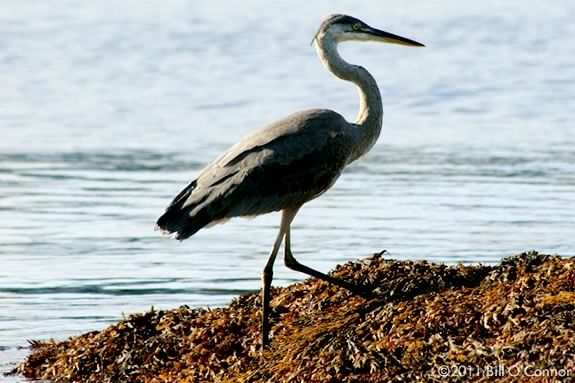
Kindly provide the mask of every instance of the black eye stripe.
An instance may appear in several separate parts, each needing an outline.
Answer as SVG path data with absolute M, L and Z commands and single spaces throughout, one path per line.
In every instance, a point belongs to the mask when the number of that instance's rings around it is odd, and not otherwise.
M 316 33 L 312 42 L 313 42 L 318 35 L 323 31 L 324 31 L 332 25 L 336 25 L 338 24 L 351 26 L 355 31 L 354 25 L 359 23 L 360 30 L 364 23 L 357 19 L 353 17 L 339 14 L 336 14 L 331 16 L 322 23 L 320 27 Z
M 356 19 L 350 16 L 344 15 L 335 15 L 331 18 L 333 19 L 332 24 L 354 24 L 358 23 L 359 20 Z

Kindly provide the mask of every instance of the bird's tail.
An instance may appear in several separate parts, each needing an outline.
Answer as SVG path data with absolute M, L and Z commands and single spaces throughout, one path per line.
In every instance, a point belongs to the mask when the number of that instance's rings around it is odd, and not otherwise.
M 163 234 L 171 234 L 176 240 L 183 240 L 191 236 L 210 223 L 212 219 L 204 209 L 200 209 L 192 215 L 192 211 L 198 207 L 204 201 L 202 200 L 186 204 L 197 185 L 197 181 L 192 181 L 189 185 L 184 188 L 173 200 L 167 208 L 163 215 L 159 218 L 156 224 L 156 230 L 160 230 Z

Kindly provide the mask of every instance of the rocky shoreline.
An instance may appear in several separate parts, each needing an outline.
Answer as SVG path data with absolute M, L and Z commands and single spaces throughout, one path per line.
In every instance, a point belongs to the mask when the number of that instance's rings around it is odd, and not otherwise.
M 29 378 L 63 382 L 363 382 L 410 381 L 496 381 L 508 382 L 575 381 L 575 257 L 567 258 L 530 252 L 507 258 L 493 266 L 450 266 L 420 262 L 387 260 L 380 254 L 337 267 L 331 274 L 348 281 L 371 286 L 379 296 L 369 300 L 351 295 L 346 291 L 313 278 L 284 288 L 273 288 L 271 346 L 261 355 L 259 346 L 260 314 L 259 295 L 255 293 L 238 297 L 224 308 L 208 309 L 184 307 L 133 315 L 99 332 L 91 332 L 62 341 L 32 341 L 32 354 L 14 371 Z

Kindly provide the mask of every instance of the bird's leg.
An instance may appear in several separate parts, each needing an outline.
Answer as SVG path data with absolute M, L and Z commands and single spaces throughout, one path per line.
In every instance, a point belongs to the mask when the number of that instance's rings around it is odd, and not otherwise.
M 361 296 L 365 298 L 370 298 L 374 296 L 372 291 L 361 286 L 349 283 L 340 279 L 335 278 L 304 265 L 300 263 L 296 260 L 291 252 L 290 235 L 290 230 L 288 226 L 285 236 L 285 253 L 284 262 L 287 267 L 293 270 L 305 273 L 309 275 L 331 283 L 348 290 L 353 293 Z
M 261 340 L 262 351 L 267 346 L 269 339 L 269 332 L 270 328 L 268 319 L 269 313 L 269 305 L 271 298 L 271 284 L 273 277 L 273 265 L 283 239 L 298 209 L 293 210 L 283 210 L 279 231 L 275 241 L 274 246 L 265 267 L 262 272 L 262 289 L 261 293 L 262 305 Z
M 262 351 L 268 345 L 269 329 L 269 324 L 268 320 L 269 312 L 269 303 L 271 298 L 270 294 L 271 284 L 273 277 L 273 265 L 284 235 L 280 227 L 280 230 L 277 237 L 271 254 L 262 272 L 262 289 L 261 293 L 262 307 L 261 330 L 261 343 Z

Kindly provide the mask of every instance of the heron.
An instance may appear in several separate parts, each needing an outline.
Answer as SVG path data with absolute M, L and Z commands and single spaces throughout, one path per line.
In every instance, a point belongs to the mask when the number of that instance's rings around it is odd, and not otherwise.
M 381 95 L 374 77 L 363 67 L 346 62 L 337 51 L 338 43 L 346 41 L 372 41 L 418 47 L 425 46 L 415 41 L 371 27 L 362 21 L 349 15 L 335 14 L 324 20 L 312 41 L 324 66 L 337 77 L 355 84 L 359 92 L 359 111 L 353 123 L 347 122 L 343 116 L 331 110 L 315 109 L 297 112 L 257 130 L 246 136 L 202 169 L 196 179 L 192 181 L 173 199 L 157 222 L 156 228 L 180 241 L 190 237 L 203 228 L 224 222 L 235 217 L 253 217 L 268 213 L 281 211 L 279 230 L 272 249 L 261 275 L 261 351 L 269 344 L 269 317 L 274 261 L 284 241 L 284 262 L 287 267 L 331 283 L 363 297 L 371 297 L 369 288 L 350 283 L 313 269 L 297 261 L 291 251 L 290 226 L 303 204 L 320 196 L 334 184 L 346 166 L 363 156 L 372 148 L 380 135 L 383 111 Z

